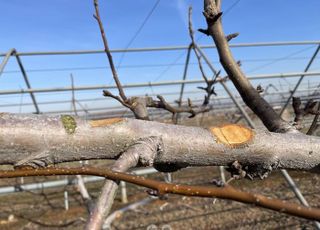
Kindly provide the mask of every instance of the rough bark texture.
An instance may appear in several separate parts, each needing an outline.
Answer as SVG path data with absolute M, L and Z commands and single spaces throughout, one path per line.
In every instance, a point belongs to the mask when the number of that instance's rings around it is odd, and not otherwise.
M 320 162 L 320 142 L 318 137 L 307 136 L 299 133 L 295 134 L 291 133 L 283 134 L 273 133 L 266 131 L 253 130 L 241 126 L 231 125 L 218 128 L 205 129 L 197 127 L 190 127 L 166 124 L 156 122 L 131 119 L 110 119 L 94 121 L 88 121 L 75 117 L 70 116 L 68 120 L 61 116 L 28 115 L 2 114 L 0 118 L 0 164 L 11 164 L 17 166 L 29 165 L 36 167 L 64 162 L 94 159 L 116 159 L 130 146 L 142 138 L 153 137 L 158 137 L 162 139 L 162 144 L 154 160 L 155 166 L 164 164 L 170 166 L 170 164 L 178 165 L 182 167 L 191 166 L 218 165 L 230 165 L 237 160 L 246 171 L 260 175 L 275 168 L 318 170 Z

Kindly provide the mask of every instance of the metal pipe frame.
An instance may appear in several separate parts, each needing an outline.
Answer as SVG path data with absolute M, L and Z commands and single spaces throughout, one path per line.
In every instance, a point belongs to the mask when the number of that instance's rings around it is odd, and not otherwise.
M 319 39 L 314 41 L 294 41 L 272 42 L 267 42 L 245 43 L 240 43 L 230 44 L 230 47 L 238 48 L 243 47 L 251 47 L 274 46 L 281 46 L 304 45 L 315 45 L 320 44 Z M 106 52 L 101 49 L 97 50 L 85 50 L 63 51 L 51 51 L 29 52 L 22 52 L 16 53 L 20 56 L 24 56 L 47 55 L 67 55 L 90 54 L 101 54 Z M 168 46 L 166 47 L 153 47 L 141 48 L 119 49 L 112 49 L 110 53 L 133 52 L 139 52 L 162 51 L 167 51 L 184 50 L 188 49 L 188 46 Z M 201 45 L 200 48 L 205 49 L 216 48 L 216 45 Z M 6 56 L 7 53 L 0 53 L 0 56 Z
M 26 85 L 28 89 L 29 90 L 33 89 L 32 88 L 30 83 L 26 72 L 21 59 L 17 53 L 15 49 L 12 53 L 14 56 L 15 54 L 16 59 L 22 74 Z M 29 92 L 31 98 L 34 106 L 35 108 L 36 114 L 40 114 L 40 110 L 37 103 L 35 96 L 33 92 Z
M 9 50 L 6 54 L 5 52 L 5 55 L 1 55 L 5 57 L 4 58 L 1 64 L 0 65 L 0 77 L 2 74 L 4 69 L 10 58 L 15 51 L 15 49 L 13 49 Z
M 72 87 L 41 88 L 23 89 L 4 90 L 0 90 L 0 95 L 13 94 L 19 94 L 30 93 L 30 92 L 34 93 L 57 92 L 65 91 L 69 91 L 76 90 L 74 91 L 89 90 L 114 89 L 118 87 L 115 85 L 95 85 L 91 86 L 80 86 L 72 88 Z M 193 79 L 191 80 L 183 80 L 169 81 L 153 82 L 137 83 L 123 84 L 122 87 L 125 88 L 134 88 L 143 87 L 158 86 L 179 85 L 183 83 L 186 84 L 192 84 L 205 83 L 204 79 Z M 294 72 L 292 73 L 284 73 L 270 74 L 256 75 L 248 76 L 248 80 L 257 80 L 275 78 L 283 78 L 298 77 L 303 74 L 306 76 L 320 76 L 320 72 L 310 72 L 306 73 L 302 72 Z
M 302 75 L 301 75 L 293 90 L 287 100 L 287 101 L 282 109 L 280 113 L 280 117 L 290 102 L 293 96 L 300 85 L 305 76 L 305 74 L 304 74 Z M 311 58 L 306 67 L 304 71 L 304 73 L 307 73 L 308 71 L 315 59 L 320 50 L 320 43 L 317 48 Z
M 184 81 L 186 80 L 189 64 L 191 52 L 192 44 L 190 44 L 188 48 L 185 64 L 184 69 L 182 80 Z M 181 86 L 179 98 L 178 102 L 179 106 L 180 107 L 182 103 L 183 95 L 184 91 L 185 83 L 182 83 Z
M 96 96 L 96 98 L 84 99 L 79 99 L 75 100 L 76 103 L 104 101 L 112 100 L 114 99 L 101 97 L 97 98 Z M 70 100 L 59 100 L 55 101 L 38 101 L 37 104 L 40 105 L 61 104 L 65 104 L 70 103 Z M 0 104 L 0 107 L 9 107 L 26 106 L 30 106 L 34 104 L 32 103 L 12 103 L 8 104 Z M 283 91 L 278 91 L 270 93 L 262 93 L 263 96 L 280 95 L 282 94 L 285 95 L 289 94 L 291 92 L 282 90 Z M 297 90 L 296 93 L 300 93 L 312 91 L 317 91 L 317 89 L 320 93 L 320 88 L 318 87 L 311 87 L 309 88 L 305 88 Z M 197 94 L 202 93 L 198 90 L 191 90 L 193 91 L 189 91 L 183 92 L 186 94 Z M 230 99 L 229 97 L 225 96 L 217 96 L 213 98 L 213 100 Z M 177 95 L 180 93 L 178 92 L 163 92 L 165 93 L 161 93 L 161 95 Z M 147 94 L 150 96 L 156 96 L 159 94 Z M 134 95 L 137 96 L 145 96 L 141 94 L 139 95 Z M 237 94 L 235 98 L 240 98 Z M 220 91 L 216 91 L 218 95 Z M 112 107 L 108 107 L 108 109 L 112 109 Z

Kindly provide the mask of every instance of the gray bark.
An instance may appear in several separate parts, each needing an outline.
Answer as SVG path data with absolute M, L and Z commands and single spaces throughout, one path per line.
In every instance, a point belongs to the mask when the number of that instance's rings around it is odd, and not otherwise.
M 236 161 L 240 162 L 248 171 L 269 171 L 276 168 L 310 170 L 319 170 L 320 158 L 320 138 L 309 136 L 299 133 L 288 133 L 282 134 L 259 130 L 252 130 L 253 137 L 248 141 L 239 145 L 230 145 L 221 143 L 215 135 L 207 129 L 196 127 L 190 127 L 131 119 L 105 120 L 97 122 L 83 120 L 77 117 L 73 118 L 76 125 L 73 132 L 64 127 L 61 116 L 29 115 L 1 114 L 0 119 L 0 164 L 11 164 L 16 166 L 29 165 L 36 167 L 64 162 L 95 159 L 116 159 L 130 146 L 142 138 L 152 137 L 158 137 L 162 139 L 162 145 L 154 159 L 154 165 L 178 165 L 182 167 L 191 166 L 220 165 L 229 165 Z

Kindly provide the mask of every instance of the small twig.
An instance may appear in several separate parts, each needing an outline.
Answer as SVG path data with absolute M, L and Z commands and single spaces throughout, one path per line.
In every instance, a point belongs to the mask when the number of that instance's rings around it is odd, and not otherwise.
M 229 42 L 230 41 L 240 35 L 238 34 L 240 33 L 233 33 L 231 34 L 230 34 L 226 36 L 226 40 Z
M 203 107 L 199 108 L 195 106 L 193 106 L 190 99 L 188 101 L 188 105 L 187 107 L 183 106 L 179 107 L 175 107 L 171 106 L 168 102 L 167 103 L 163 96 L 159 95 L 157 95 L 158 101 L 155 100 L 149 101 L 148 107 L 161 108 L 166 110 L 172 113 L 173 117 L 180 113 L 188 113 L 190 114 L 189 118 L 195 117 L 198 114 L 207 112 L 211 110 L 211 107 Z
M 196 43 L 195 43 L 193 26 L 192 25 L 192 7 L 189 7 L 189 12 L 188 16 L 189 20 L 189 33 L 191 40 L 191 46 L 196 56 L 198 62 L 199 68 L 201 72 L 202 76 L 206 83 L 206 87 L 197 87 L 200 89 L 204 90 L 206 93 L 205 98 L 203 102 L 203 106 L 207 106 L 209 104 L 210 98 L 213 94 L 216 95 L 217 95 L 214 89 L 214 84 L 216 83 L 221 71 L 218 71 L 214 70 L 214 75 L 212 79 L 210 80 L 208 80 L 208 78 L 205 73 L 202 65 L 200 53 L 199 55 L 198 51 L 198 47 Z
M 33 176 L 73 175 L 91 175 L 104 177 L 108 179 L 116 181 L 120 180 L 148 188 L 159 192 L 157 194 L 168 194 L 168 193 L 188 196 L 207 197 L 212 197 L 232 200 L 244 203 L 253 204 L 257 206 L 300 217 L 312 220 L 320 220 L 320 209 L 307 207 L 277 199 L 269 198 L 258 194 L 254 194 L 238 190 L 229 185 L 223 187 L 201 186 L 183 185 L 181 184 L 167 183 L 125 173 L 117 172 L 111 170 L 88 167 L 72 168 L 55 168 L 45 168 L 30 170 L 4 170 L 0 171 L 0 178 L 28 177 Z
M 95 13 L 94 17 L 97 21 L 98 22 L 101 34 L 101 35 L 105 49 L 105 52 L 107 55 L 110 67 L 116 84 L 119 92 L 119 94 L 124 103 L 127 101 L 127 97 L 126 97 L 122 86 L 120 81 L 119 80 L 118 76 L 113 60 L 108 44 L 103 26 L 102 21 L 100 17 L 99 11 L 98 0 L 94 0 Z

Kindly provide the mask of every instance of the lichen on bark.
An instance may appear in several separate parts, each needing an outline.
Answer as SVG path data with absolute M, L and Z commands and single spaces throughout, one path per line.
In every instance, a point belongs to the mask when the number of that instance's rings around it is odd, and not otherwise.
M 74 118 L 75 117 L 73 117 L 69 115 L 61 115 L 61 120 L 65 129 L 68 134 L 74 134 L 77 126 L 76 122 Z

